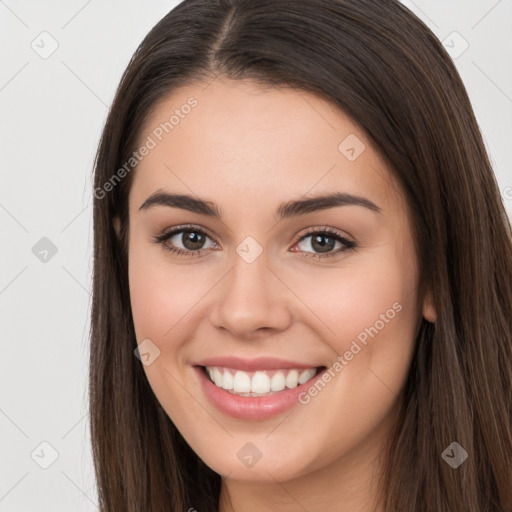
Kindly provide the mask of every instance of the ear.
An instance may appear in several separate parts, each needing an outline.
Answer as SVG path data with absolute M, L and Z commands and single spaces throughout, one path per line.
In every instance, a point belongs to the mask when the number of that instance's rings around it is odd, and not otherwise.
M 435 323 L 437 319 L 437 313 L 436 308 L 431 291 L 430 289 L 425 297 L 423 304 L 422 313 L 423 311 L 423 316 L 428 322 Z
M 120 236 L 120 231 L 121 225 L 120 220 L 118 216 L 115 216 L 112 221 L 113 222 L 113 226 L 115 230 L 116 234 L 119 239 Z

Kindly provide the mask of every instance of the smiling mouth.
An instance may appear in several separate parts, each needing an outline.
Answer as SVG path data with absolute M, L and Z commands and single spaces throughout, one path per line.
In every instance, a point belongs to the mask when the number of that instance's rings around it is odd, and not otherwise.
M 208 379 L 216 386 L 234 395 L 246 397 L 254 397 L 269 396 L 295 388 L 307 382 L 327 368 L 325 366 L 315 367 L 304 369 L 295 369 L 291 368 L 287 369 L 244 371 L 225 367 L 213 366 L 201 366 L 201 369 Z

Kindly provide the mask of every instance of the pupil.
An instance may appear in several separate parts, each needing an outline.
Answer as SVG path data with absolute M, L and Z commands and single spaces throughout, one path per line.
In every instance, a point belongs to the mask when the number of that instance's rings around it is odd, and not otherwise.
M 318 235 L 314 236 L 312 241 L 312 245 L 314 249 L 319 251 L 320 252 L 327 252 L 332 249 L 333 249 L 335 241 L 334 239 L 326 236 L 321 235 Z M 329 241 L 327 243 L 323 242 L 320 241 L 325 240 Z M 319 246 L 315 246 L 316 243 Z
M 200 248 L 204 242 L 203 235 L 195 232 L 190 231 L 184 233 L 182 242 L 186 248 L 191 250 Z

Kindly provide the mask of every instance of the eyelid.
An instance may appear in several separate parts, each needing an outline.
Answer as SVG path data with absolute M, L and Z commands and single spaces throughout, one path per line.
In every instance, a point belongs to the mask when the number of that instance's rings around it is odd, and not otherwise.
M 162 237 L 174 235 L 182 231 L 194 231 L 198 232 L 203 233 L 215 241 L 215 236 L 206 228 L 202 227 L 198 225 L 188 224 L 182 225 L 177 225 L 164 231 L 161 236 Z
M 317 233 L 328 233 L 355 243 L 354 237 L 345 231 L 325 225 L 313 225 L 313 226 L 306 228 L 306 232 L 299 236 L 298 240 L 299 242 L 303 238 L 309 235 Z

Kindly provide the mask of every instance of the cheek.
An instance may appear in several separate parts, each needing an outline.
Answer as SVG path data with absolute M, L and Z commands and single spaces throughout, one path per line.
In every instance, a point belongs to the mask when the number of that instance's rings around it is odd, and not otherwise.
M 311 387 L 302 398 L 306 410 L 310 411 L 308 418 L 308 428 L 319 436 L 303 434 L 305 444 L 317 445 L 319 437 L 332 440 L 332 446 L 321 450 L 314 464 L 320 466 L 344 453 L 367 437 L 387 418 L 396 402 L 407 375 L 414 347 L 414 333 L 418 318 L 415 289 L 416 270 L 413 261 L 394 257 L 391 250 L 387 259 L 383 254 L 373 262 L 349 269 L 348 265 L 337 273 L 333 268 L 322 276 L 319 272 L 314 281 L 296 280 L 295 291 L 314 311 L 320 320 L 314 320 L 316 330 L 325 333 L 324 340 L 333 350 L 332 379 L 326 384 Z
M 130 248 L 129 269 L 130 298 L 135 329 L 138 342 L 144 338 L 167 339 L 180 339 L 176 335 L 186 324 L 188 319 L 187 315 L 214 284 L 216 280 L 215 276 L 200 266 L 180 265 L 173 264 L 162 255 L 163 249 L 156 250 L 144 248 L 135 242 Z
M 328 438 L 339 439 L 339 446 L 346 448 L 370 432 L 387 415 L 400 392 L 407 375 L 414 347 L 414 337 L 418 316 L 416 297 L 416 281 L 417 277 L 415 261 L 410 252 L 397 253 L 394 246 L 388 245 L 378 253 L 352 260 L 353 266 L 348 260 L 337 269 L 333 268 L 317 271 L 313 280 L 310 275 L 295 273 L 294 291 L 316 315 L 309 315 L 311 329 L 322 334 L 322 340 L 332 348 L 332 360 L 331 367 L 333 378 L 326 386 L 330 391 L 324 392 L 322 386 L 310 390 L 303 403 L 311 403 L 315 413 L 310 419 L 313 431 L 324 431 Z M 340 422 L 344 423 L 347 429 L 341 436 L 337 430 Z M 329 403 L 336 396 L 338 408 L 335 413 Z
M 309 322 L 314 330 L 322 333 L 324 339 L 339 355 L 350 349 L 353 341 L 358 339 L 360 346 L 369 346 L 372 339 L 388 338 L 389 349 L 404 339 L 409 340 L 417 319 L 416 288 L 416 270 L 413 259 L 394 254 L 393 247 L 378 254 L 352 259 L 341 263 L 338 268 L 333 267 L 324 269 L 316 267 L 308 272 L 298 272 L 297 269 L 282 271 L 290 273 L 282 279 L 293 284 L 293 290 L 307 308 L 302 317 L 302 321 L 309 317 Z
M 150 385 L 158 400 L 175 423 L 188 432 L 191 428 L 188 423 L 181 424 L 187 418 L 182 405 L 190 401 L 190 396 L 184 390 L 185 376 L 183 372 L 184 365 L 181 359 L 181 348 L 186 345 L 192 331 L 198 302 L 208 289 L 208 276 L 204 276 L 207 282 L 201 286 L 202 278 L 188 266 L 172 265 L 159 250 L 155 250 L 135 241 L 130 245 L 129 268 L 129 277 L 130 299 L 135 332 L 138 345 L 147 338 L 159 348 L 158 356 L 150 363 L 143 367 Z M 211 281 L 216 276 L 209 276 Z M 195 414 L 201 414 L 199 409 Z

